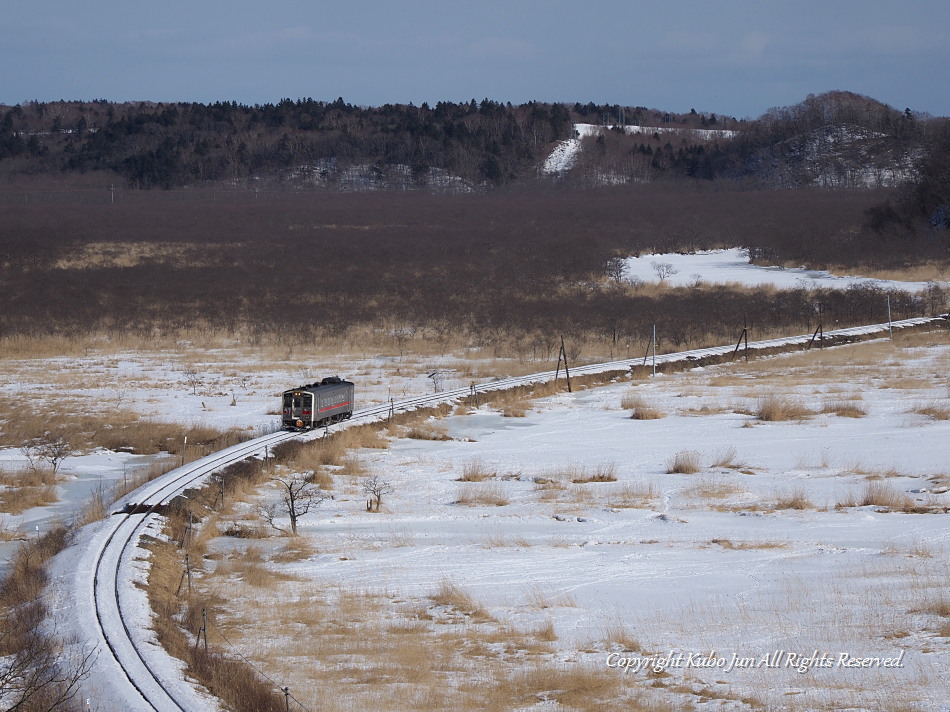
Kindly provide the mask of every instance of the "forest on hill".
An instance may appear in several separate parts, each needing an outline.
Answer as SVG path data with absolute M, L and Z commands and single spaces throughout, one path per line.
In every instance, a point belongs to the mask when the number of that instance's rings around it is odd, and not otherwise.
M 171 188 L 223 182 L 353 189 L 380 188 L 438 188 L 456 192 L 541 181 L 539 166 L 557 142 L 574 137 L 573 124 L 602 125 L 577 169 L 559 177 L 575 184 L 635 182 L 669 179 L 742 180 L 794 188 L 816 183 L 816 170 L 828 181 L 828 156 L 834 153 L 837 186 L 856 187 L 855 170 L 878 169 L 875 188 L 890 184 L 890 174 L 907 173 L 928 150 L 946 122 L 895 109 L 867 97 L 844 91 L 809 97 L 796 106 L 773 109 L 756 120 L 744 120 L 696 112 L 678 114 L 641 107 L 530 102 L 516 106 L 493 101 L 359 107 L 338 99 L 332 102 L 303 99 L 251 106 L 231 102 L 187 103 L 34 102 L 0 109 L 0 176 L 112 171 L 129 189 Z

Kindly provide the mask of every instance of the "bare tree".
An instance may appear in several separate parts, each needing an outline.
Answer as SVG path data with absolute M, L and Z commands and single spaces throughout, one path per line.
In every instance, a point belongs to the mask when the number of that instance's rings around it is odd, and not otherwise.
M 623 257 L 612 256 L 605 259 L 605 273 L 608 279 L 618 283 L 622 283 L 627 269 L 626 261 Z
M 382 479 L 377 474 L 365 479 L 362 484 L 364 493 L 368 496 L 367 507 L 367 511 L 380 512 L 382 497 L 393 492 L 394 488 L 391 483 Z
M 20 449 L 27 459 L 31 470 L 37 471 L 38 460 L 45 460 L 50 466 L 54 475 L 64 460 L 73 454 L 73 447 L 65 437 L 47 432 L 42 436 L 35 438 L 23 445 Z
M 75 653 L 68 652 L 59 644 L 39 629 L 45 612 L 43 605 L 34 602 L 21 606 L 15 621 L 7 620 L 0 631 L 0 651 L 3 655 L 0 665 L 0 696 L 7 710 L 47 712 L 70 709 L 70 703 L 79 692 L 81 683 L 88 675 L 97 657 L 97 650 L 84 650 L 74 645 Z
M 61 436 L 55 436 L 48 434 L 41 441 L 39 448 L 40 453 L 43 458 L 47 460 L 55 474 L 65 458 L 73 454 L 73 450 L 72 446 L 67 439 Z
M 281 501 L 267 506 L 260 509 L 260 513 L 269 526 L 286 534 L 286 530 L 276 524 L 277 519 L 285 514 L 289 517 L 291 530 L 289 534 L 296 537 L 298 520 L 327 499 L 331 499 L 332 495 L 321 490 L 311 482 L 310 477 L 296 473 L 286 477 L 276 477 L 271 479 L 281 486 Z
M 661 283 L 669 277 L 679 272 L 671 263 L 665 262 L 652 261 L 651 265 Z
M 192 389 L 193 395 L 197 395 L 197 389 L 202 383 L 201 377 L 198 371 L 195 367 L 190 367 L 184 371 L 185 380 Z

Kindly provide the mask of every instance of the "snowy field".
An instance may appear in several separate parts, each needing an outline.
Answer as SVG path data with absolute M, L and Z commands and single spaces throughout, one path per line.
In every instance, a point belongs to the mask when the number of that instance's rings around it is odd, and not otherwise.
M 801 268 L 763 267 L 750 264 L 746 252 L 742 247 L 689 254 L 656 254 L 628 258 L 625 262 L 626 269 L 623 277 L 629 280 L 637 279 L 647 283 L 657 283 L 662 279 L 667 286 L 690 286 L 700 283 L 724 284 L 731 283 L 747 286 L 758 286 L 771 285 L 778 289 L 815 288 L 845 289 L 857 285 L 871 285 L 886 289 L 899 289 L 914 292 L 926 290 L 927 282 L 883 280 L 857 276 L 834 275 L 828 272 Z
M 4 363 L 6 379 L 0 386 L 0 396 L 24 403 L 58 402 L 62 407 L 80 412 L 105 414 L 123 409 L 148 419 L 191 426 L 209 425 L 224 430 L 235 427 L 253 433 L 267 432 L 279 426 L 279 394 L 285 389 L 330 375 L 342 375 L 360 383 L 358 407 L 434 392 L 434 384 L 428 376 L 435 368 L 459 366 L 441 384 L 446 390 L 468 386 L 467 376 L 480 374 L 450 359 L 406 355 L 336 356 L 317 358 L 322 370 L 291 360 L 240 350 L 211 350 L 182 346 L 181 352 L 102 352 L 73 357 L 9 360 Z M 14 514 L 0 514 L 0 530 L 9 541 L 0 544 L 0 561 L 5 560 L 18 540 L 46 530 L 50 523 L 69 520 L 98 489 L 107 491 L 163 457 L 99 449 L 93 452 L 78 452 L 62 461 L 56 488 L 59 502 Z M 0 468 L 11 472 L 24 471 L 30 466 L 25 454 L 18 448 L 0 448 Z
M 950 663 L 950 543 L 947 445 L 950 434 L 950 338 L 942 332 L 700 369 L 544 398 L 529 405 L 525 417 L 504 417 L 497 407 L 458 408 L 455 415 L 426 426 L 448 440 L 396 437 L 386 449 L 365 449 L 331 477 L 335 498 L 301 521 L 301 541 L 218 538 L 206 586 L 228 600 L 219 623 L 238 648 L 294 690 L 332 690 L 335 708 L 401 709 L 389 696 L 410 700 L 420 693 L 403 662 L 409 638 L 431 669 L 420 686 L 437 686 L 458 709 L 476 706 L 465 681 L 480 680 L 485 701 L 516 694 L 500 683 L 527 669 L 549 668 L 564 680 L 588 670 L 591 699 L 579 701 L 553 683 L 509 700 L 510 709 L 595 709 L 635 700 L 645 709 L 948 710 L 945 673 Z M 380 514 L 367 513 L 360 482 L 375 474 L 392 486 Z M 272 583 L 252 585 L 248 562 L 269 572 Z M 338 643 L 340 625 L 361 645 Z M 246 505 L 238 519 L 255 520 L 256 505 Z

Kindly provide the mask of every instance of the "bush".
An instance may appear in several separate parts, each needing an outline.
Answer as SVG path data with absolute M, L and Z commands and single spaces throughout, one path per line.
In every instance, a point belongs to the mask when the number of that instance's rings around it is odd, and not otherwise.
M 701 470 L 701 456 L 699 452 L 692 450 L 685 450 L 677 453 L 670 461 L 666 472 L 669 474 L 679 473 L 684 474 L 693 474 Z

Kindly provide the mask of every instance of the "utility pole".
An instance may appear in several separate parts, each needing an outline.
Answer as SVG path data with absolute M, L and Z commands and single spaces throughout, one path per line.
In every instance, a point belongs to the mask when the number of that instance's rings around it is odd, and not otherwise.
M 652 374 L 655 378 L 656 372 L 656 326 L 654 323 L 652 330 L 652 334 L 650 342 L 647 346 L 643 361 L 643 366 L 645 366 L 650 355 L 651 350 L 652 348 Z
M 653 327 L 652 342 L 652 368 L 652 374 L 654 378 L 656 375 L 656 326 L 654 323 Z
M 572 391 L 568 363 L 563 335 L 560 336 L 561 342 L 555 377 L 555 382 L 556 384 L 559 374 L 560 366 L 562 358 L 564 364 L 568 390 L 570 394 Z
M 891 307 L 890 296 L 888 293 L 887 298 L 888 321 L 889 331 L 889 336 L 892 341 L 893 335 L 891 313 Z

